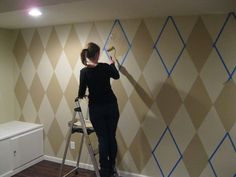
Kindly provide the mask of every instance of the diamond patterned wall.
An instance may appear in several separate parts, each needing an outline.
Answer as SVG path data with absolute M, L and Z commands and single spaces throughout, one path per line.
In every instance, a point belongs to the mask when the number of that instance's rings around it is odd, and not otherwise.
M 20 29 L 13 50 L 16 61 L 17 76 L 15 82 L 15 87 L 17 119 L 24 121 L 42 123 L 44 127 L 45 154 L 61 158 L 63 153 L 67 128 L 67 122 L 72 118 L 73 104 L 73 99 L 77 95 L 79 71 L 83 66 L 80 61 L 80 52 L 87 42 L 92 41 L 97 42 L 104 49 L 114 45 L 117 49 L 117 58 L 122 65 L 120 69 L 121 75 L 120 80 L 111 82 L 118 99 L 120 110 L 120 118 L 117 136 L 119 146 L 118 163 L 118 168 L 124 171 L 156 177 L 233 177 L 236 173 L 236 153 L 235 149 L 236 137 L 236 114 L 235 110 L 236 100 L 236 78 L 235 74 L 236 28 L 235 13 L 218 15 L 169 17 L 131 20 L 121 20 L 85 23 L 29 29 Z M 101 55 L 101 62 L 108 62 L 107 53 L 102 50 Z M 91 163 L 85 149 L 82 159 L 84 163 Z M 69 150 L 69 159 L 75 160 L 77 153 L 73 150 Z M 78 143 L 79 137 L 73 134 L 73 139 Z M 96 147 L 96 137 L 92 137 L 94 143 Z

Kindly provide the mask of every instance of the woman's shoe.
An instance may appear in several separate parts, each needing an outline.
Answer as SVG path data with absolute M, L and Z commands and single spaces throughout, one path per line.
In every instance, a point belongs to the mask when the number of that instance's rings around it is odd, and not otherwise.
M 119 177 L 119 175 L 116 168 L 115 167 L 112 169 L 111 176 L 109 177 Z

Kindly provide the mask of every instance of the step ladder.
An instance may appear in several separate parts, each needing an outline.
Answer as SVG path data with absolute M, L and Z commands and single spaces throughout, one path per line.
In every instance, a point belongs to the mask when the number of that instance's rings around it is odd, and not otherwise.
M 74 114 L 72 119 L 73 120 L 68 123 L 69 129 L 67 134 L 67 138 L 66 145 L 63 157 L 62 163 L 60 168 L 59 177 L 65 177 L 69 175 L 74 172 L 77 174 L 78 174 L 79 164 L 82 151 L 82 148 L 85 141 L 85 143 L 87 148 L 93 165 L 95 171 L 96 177 L 100 177 L 100 175 L 97 161 L 96 160 L 95 155 L 98 153 L 93 149 L 89 136 L 90 134 L 95 132 L 90 121 L 84 119 L 80 103 L 80 101 L 77 97 L 75 100 L 75 103 Z M 74 168 L 70 171 L 67 174 L 63 175 L 63 170 L 65 163 L 67 153 L 69 146 L 70 141 L 71 139 L 71 135 L 74 133 L 79 133 L 82 135 L 81 138 L 80 143 L 78 156 L 77 160 L 76 167 Z M 79 115 L 79 120 L 77 119 L 76 118 L 77 112 Z

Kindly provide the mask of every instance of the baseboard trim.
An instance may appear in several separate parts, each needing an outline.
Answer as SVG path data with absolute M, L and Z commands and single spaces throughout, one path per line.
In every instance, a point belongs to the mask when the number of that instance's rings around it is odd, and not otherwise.
M 148 176 L 142 175 L 134 173 L 131 173 L 123 171 L 119 171 L 119 174 L 123 177 L 150 177 Z M 62 161 L 62 159 L 57 157 L 55 157 L 44 155 L 44 160 L 47 160 L 52 162 L 59 163 L 59 165 Z M 81 163 L 80 162 L 79 166 L 84 169 L 93 170 L 94 170 L 93 166 L 89 164 Z M 75 161 L 67 160 L 65 162 L 66 165 L 75 166 L 76 166 L 76 162 Z

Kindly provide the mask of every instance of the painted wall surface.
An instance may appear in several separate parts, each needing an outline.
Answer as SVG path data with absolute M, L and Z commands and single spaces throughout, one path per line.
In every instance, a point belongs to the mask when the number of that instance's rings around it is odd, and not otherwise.
M 73 101 L 77 93 L 79 81 L 79 70 L 83 67 L 80 61 L 80 52 L 87 42 L 93 41 L 101 46 L 101 62 L 108 62 L 107 53 L 102 49 L 115 46 L 117 59 L 122 66 L 120 70 L 121 74 L 120 80 L 111 82 L 118 99 L 120 112 L 120 117 L 117 135 L 119 148 L 118 161 L 118 168 L 124 171 L 156 177 L 214 177 L 218 176 L 231 177 L 236 174 L 236 108 L 236 19 L 234 13 L 219 15 L 193 16 L 181 16 L 143 19 L 107 21 L 75 24 L 70 25 L 46 27 L 34 29 L 21 29 L 18 33 L 17 38 L 13 52 L 16 58 L 17 76 L 15 87 L 17 114 L 17 119 L 29 122 L 35 122 L 44 124 L 45 130 L 45 154 L 51 156 L 62 157 L 67 129 L 67 122 L 72 118 Z M 89 163 L 89 158 L 85 149 L 82 162 Z M 73 150 L 69 150 L 69 158 L 75 160 L 76 154 Z M 73 136 L 74 141 L 78 142 L 79 137 Z M 91 137 L 95 142 L 96 136 Z
M 8 30 L 0 29 L 0 123 L 2 123 L 10 121 L 16 119 L 15 116 L 15 110 L 14 105 L 15 107 L 15 96 L 14 87 L 15 89 L 14 81 L 14 77 L 15 59 L 13 55 L 12 50 L 14 42 L 16 35 L 15 31 L 11 30 Z

